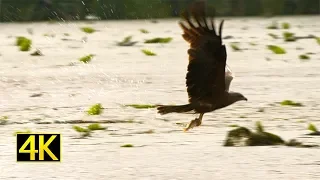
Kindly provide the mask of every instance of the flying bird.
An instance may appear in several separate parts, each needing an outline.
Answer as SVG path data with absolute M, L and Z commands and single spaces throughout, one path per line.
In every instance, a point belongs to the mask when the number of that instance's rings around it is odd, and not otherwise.
M 234 76 L 230 68 L 226 63 L 227 58 L 226 47 L 222 43 L 222 30 L 224 21 L 220 21 L 218 35 L 215 28 L 214 17 L 210 17 L 208 24 L 205 9 L 205 1 L 196 1 L 185 11 L 182 14 L 182 20 L 179 24 L 183 31 L 182 37 L 190 44 L 190 48 L 188 49 L 189 61 L 186 77 L 186 81 L 187 91 L 189 99 L 189 103 L 184 105 L 160 105 L 156 108 L 161 115 L 171 113 L 195 113 L 199 114 L 199 117 L 191 121 L 184 129 L 185 132 L 192 128 L 201 125 L 203 116 L 206 113 L 214 111 L 228 106 L 236 102 L 243 100 L 247 101 L 246 97 L 240 93 L 229 91 L 230 84 Z

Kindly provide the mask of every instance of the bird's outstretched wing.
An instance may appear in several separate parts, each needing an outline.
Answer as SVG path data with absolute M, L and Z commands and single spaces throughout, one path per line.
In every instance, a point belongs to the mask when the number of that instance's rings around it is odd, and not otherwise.
M 183 38 L 190 43 L 190 49 L 188 50 L 189 58 L 188 71 L 186 77 L 186 83 L 190 103 L 202 103 L 214 105 L 217 103 L 226 90 L 225 78 L 226 54 L 226 49 L 224 45 L 222 45 L 222 32 L 223 22 L 222 20 L 219 26 L 219 34 L 216 32 L 213 18 L 210 18 L 210 24 L 207 23 L 205 11 L 205 1 L 198 1 L 190 5 L 187 11 L 182 13 L 183 21 L 179 23 L 183 31 Z

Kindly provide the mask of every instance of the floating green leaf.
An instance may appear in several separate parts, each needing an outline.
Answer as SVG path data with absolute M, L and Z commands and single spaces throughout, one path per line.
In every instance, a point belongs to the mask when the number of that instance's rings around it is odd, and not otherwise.
M 92 60 L 95 55 L 91 54 L 87 55 L 83 57 L 80 58 L 79 61 L 84 63 L 88 63 Z
M 86 33 L 90 34 L 95 32 L 96 30 L 90 27 L 82 27 L 81 30 Z
M 131 46 L 137 43 L 137 41 L 131 41 L 132 37 L 133 36 L 128 36 L 124 38 L 121 42 L 117 42 L 117 45 L 122 46 Z
M 172 41 L 172 38 L 170 37 L 162 38 L 158 37 L 156 38 L 145 40 L 144 44 L 145 43 L 168 43 Z
M 138 109 L 146 109 L 158 107 L 155 105 L 141 104 L 129 104 L 124 106 L 128 107 L 132 107 Z
M 141 50 L 145 55 L 150 56 L 156 56 L 157 54 L 151 51 L 146 49 L 143 49 Z
M 289 106 L 302 107 L 303 105 L 301 103 L 295 102 L 291 100 L 285 100 L 280 103 L 280 104 L 284 106 Z
M 315 125 L 311 123 L 310 123 L 308 127 L 308 131 L 309 130 L 313 132 L 319 132 Z
M 288 42 L 296 41 L 296 38 L 294 33 L 288 32 L 284 32 L 283 35 L 284 40 Z
M 98 115 L 102 113 L 103 109 L 102 105 L 99 103 L 98 104 L 94 104 L 96 105 L 91 106 L 87 112 L 88 115 Z
M 239 44 L 237 43 L 231 43 L 230 46 L 233 50 L 234 51 L 241 51 L 240 47 L 239 49 Z
M 92 131 L 97 130 L 105 130 L 106 128 L 101 126 L 99 123 L 96 123 L 88 125 L 88 129 Z
M 149 33 L 149 31 L 145 29 L 140 29 L 140 32 L 145 34 Z
M 135 146 L 131 144 L 123 144 L 125 145 L 121 145 L 121 147 L 130 148 Z
M 273 45 L 269 45 L 266 47 L 274 53 L 277 54 L 286 54 L 286 51 L 282 48 L 278 46 Z
M 282 24 L 282 28 L 285 29 L 290 29 L 290 24 L 285 22 L 283 23 Z
M 304 54 L 300 55 L 299 54 L 299 59 L 302 60 L 309 60 L 310 58 L 308 55 Z

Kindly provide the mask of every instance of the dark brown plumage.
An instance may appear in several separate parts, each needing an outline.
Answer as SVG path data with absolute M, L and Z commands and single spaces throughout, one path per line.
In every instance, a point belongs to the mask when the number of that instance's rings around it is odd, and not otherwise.
M 203 114 L 209 112 L 228 106 L 240 100 L 247 100 L 241 93 L 229 92 L 229 88 L 232 78 L 231 72 L 226 65 L 227 54 L 225 45 L 222 44 L 222 30 L 224 21 L 220 22 L 218 34 L 217 34 L 213 18 L 210 19 L 210 24 L 207 23 L 207 19 L 205 11 L 205 1 L 197 1 L 190 6 L 187 11 L 183 12 L 182 15 L 183 21 L 179 23 L 183 31 L 182 37 L 191 44 L 188 50 L 189 58 L 188 71 L 186 77 L 186 83 L 189 100 L 189 104 L 177 106 L 159 106 L 157 111 L 161 114 L 165 114 L 174 112 L 179 113 L 187 113 L 189 112 L 200 113 L 200 117 L 190 122 L 190 123 L 185 129 L 185 131 L 195 126 L 199 126 L 202 120 Z

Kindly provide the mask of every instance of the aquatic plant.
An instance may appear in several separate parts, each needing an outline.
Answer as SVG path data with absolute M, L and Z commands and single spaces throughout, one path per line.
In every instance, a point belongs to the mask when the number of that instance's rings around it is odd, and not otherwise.
M 150 56 L 156 56 L 157 54 L 151 51 L 146 49 L 143 49 L 141 50 L 145 55 Z
M 168 43 L 172 41 L 172 38 L 170 37 L 163 38 L 157 37 L 158 38 L 154 38 L 146 40 L 145 41 L 144 43 Z
M 277 54 L 286 54 L 286 51 L 282 48 L 278 46 L 274 45 L 269 45 L 266 47 L 274 53 Z
M 9 117 L 7 116 L 1 116 L 0 119 L 0 125 L 3 125 L 7 124 L 8 120 Z
M 132 46 L 138 42 L 136 41 L 131 41 L 132 37 L 133 36 L 128 36 L 124 38 L 121 42 L 117 42 L 117 45 L 120 46 Z
M 290 32 L 284 32 L 283 35 L 284 40 L 287 42 L 290 42 L 298 40 L 297 39 L 295 36 L 295 34 Z
M 145 34 L 149 33 L 149 31 L 145 29 L 140 29 L 140 32 Z
M 86 33 L 90 34 L 95 32 L 96 30 L 90 27 L 82 27 L 81 30 Z
M 291 27 L 289 23 L 285 22 L 283 23 L 282 24 L 282 28 L 285 29 L 290 29 L 290 27 Z
M 309 130 L 313 132 L 319 132 L 319 131 L 315 125 L 311 123 L 310 123 L 308 127 L 308 131 Z
M 134 147 L 134 145 L 130 144 L 123 144 L 125 145 L 121 145 L 121 147 L 128 148 Z
M 88 129 L 92 131 L 97 130 L 105 130 L 106 128 L 107 127 L 103 127 L 98 123 L 95 123 L 88 125 Z
M 280 103 L 280 104 L 284 106 L 289 106 L 302 107 L 303 106 L 302 103 L 295 102 L 291 100 L 285 100 Z
M 299 54 L 299 59 L 302 60 L 309 60 L 310 58 L 308 55 L 304 54 L 300 55 Z
M 126 107 L 130 107 L 138 109 L 146 109 L 158 107 L 155 105 L 141 104 L 129 104 L 127 105 L 123 105 Z
M 85 63 L 89 63 L 95 55 L 91 54 L 84 56 L 79 59 L 79 61 Z
M 76 125 L 75 124 L 72 128 L 76 131 L 80 133 L 81 135 L 81 137 L 86 137 L 91 135 L 91 130 L 86 128 L 81 127 Z
M 240 47 L 239 49 L 239 44 L 237 43 L 230 43 L 230 47 L 234 50 L 232 51 L 241 51 Z
M 256 132 L 252 132 L 252 131 L 245 127 L 238 127 L 228 132 L 227 137 L 225 141 L 224 146 L 256 146 L 275 145 L 281 145 L 285 143 L 285 142 L 282 138 L 277 135 L 267 132 L 264 131 L 264 128 L 260 122 L 256 122 Z
M 32 41 L 29 39 L 25 37 L 21 36 L 20 36 L 16 38 L 16 45 L 19 46 L 20 51 L 29 51 L 31 47 Z
M 101 104 L 99 103 L 97 104 L 96 104 L 92 106 L 87 110 L 87 114 L 90 115 L 99 115 L 103 112 L 103 108 Z

